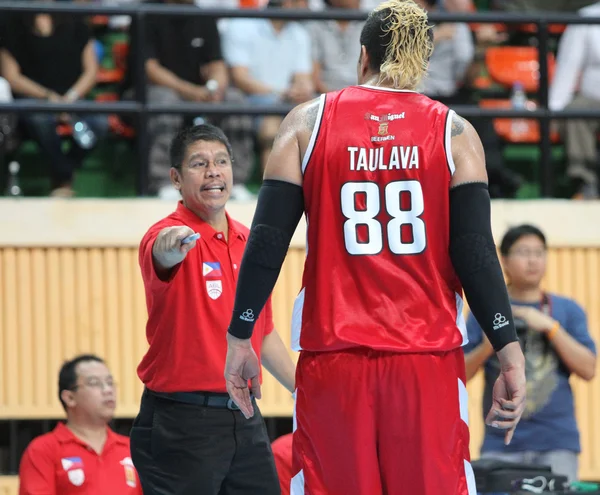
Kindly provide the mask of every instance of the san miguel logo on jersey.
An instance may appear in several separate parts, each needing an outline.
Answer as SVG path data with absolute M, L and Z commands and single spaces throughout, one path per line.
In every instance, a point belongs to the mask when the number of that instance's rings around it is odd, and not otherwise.
M 389 135 L 389 123 L 399 119 L 405 119 L 405 112 L 397 114 L 390 113 L 379 116 L 368 112 L 365 115 L 365 120 L 379 124 L 378 125 L 377 136 L 371 136 L 371 142 L 379 142 L 395 140 L 396 137 L 393 135 Z
M 79 457 L 69 457 L 67 458 L 62 458 L 61 463 L 63 468 L 67 473 L 69 480 L 72 484 L 76 486 L 80 486 L 84 483 L 85 479 L 85 474 L 83 468 L 83 460 Z
M 203 276 L 209 278 L 218 278 L 222 277 L 221 267 L 219 262 L 203 262 Z
M 120 463 L 124 468 L 126 484 L 134 489 L 137 485 L 137 483 L 134 466 L 131 457 L 127 457 L 120 461 Z

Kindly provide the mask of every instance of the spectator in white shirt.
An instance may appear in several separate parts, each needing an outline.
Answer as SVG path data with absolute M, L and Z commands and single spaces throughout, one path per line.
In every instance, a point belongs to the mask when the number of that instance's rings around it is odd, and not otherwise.
M 550 89 L 549 104 L 551 110 L 574 109 L 600 109 L 600 25 L 570 25 L 561 38 L 558 50 L 557 64 L 553 82 Z M 577 189 L 576 199 L 592 199 L 598 197 L 598 163 L 596 134 L 600 126 L 600 120 L 578 119 L 569 119 L 561 125 L 565 141 L 568 164 L 567 174 L 574 182 Z M 579 11 L 582 16 L 600 16 L 600 1 Z
M 223 44 L 225 59 L 231 70 L 232 83 L 246 94 L 250 103 L 258 105 L 271 105 L 281 102 L 299 104 L 313 97 L 312 68 L 310 36 L 301 24 L 278 19 L 236 19 L 231 21 L 223 37 Z M 257 120 L 257 131 L 263 169 L 282 119 L 278 116 L 268 116 Z M 287 9 L 302 8 L 305 4 L 304 0 L 270 0 L 268 6 Z

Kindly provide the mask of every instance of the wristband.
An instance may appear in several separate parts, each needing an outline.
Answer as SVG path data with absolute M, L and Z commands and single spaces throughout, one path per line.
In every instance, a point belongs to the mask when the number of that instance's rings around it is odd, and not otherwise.
M 560 324 L 559 322 L 555 322 L 551 329 L 546 333 L 548 340 L 553 340 L 553 339 L 560 328 Z

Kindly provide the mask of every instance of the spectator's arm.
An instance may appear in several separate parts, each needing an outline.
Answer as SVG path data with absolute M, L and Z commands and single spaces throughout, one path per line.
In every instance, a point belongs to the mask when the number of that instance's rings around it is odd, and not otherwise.
M 473 61 L 475 49 L 471 32 L 466 24 L 456 24 L 456 32 L 453 39 L 454 43 L 454 65 L 453 65 L 455 81 L 458 83 L 462 83 L 465 79 L 467 70 Z
M 466 325 L 467 327 L 468 342 L 464 348 L 465 357 L 466 377 L 467 381 L 471 380 L 485 363 L 494 353 L 493 348 L 483 333 L 477 321 L 472 314 L 469 314 Z
M 19 492 L 20 495 L 56 495 L 55 466 L 49 449 L 42 446 L 35 440 L 26 450 L 21 459 L 19 471 L 19 481 L 20 485 Z
M 570 328 L 566 329 L 559 327 L 551 340 L 551 342 L 560 358 L 569 371 L 588 381 L 594 378 L 596 365 L 595 345 L 589 334 L 587 326 L 587 318 L 583 309 L 578 305 L 573 302 L 573 306 L 570 310 L 567 325 Z
M 324 57 L 324 53 L 323 43 L 320 39 L 320 31 L 318 31 L 326 26 L 322 23 L 316 22 L 309 27 L 309 30 L 313 63 L 312 76 L 313 84 L 317 93 L 324 93 L 328 92 L 328 89 L 323 81 L 321 77 L 322 62 Z
M 82 53 L 82 62 L 83 72 L 76 82 L 65 95 L 65 98 L 69 101 L 74 101 L 85 96 L 96 84 L 98 69 L 98 63 L 94 47 L 94 41 L 90 39 L 87 43 Z
M 252 77 L 248 68 L 241 66 L 233 66 L 231 69 L 232 80 L 235 86 L 237 87 L 245 93 L 250 95 L 257 94 L 270 94 L 274 92 L 273 89 L 257 80 Z
M 313 73 L 313 66 L 311 54 L 311 42 L 307 31 L 301 26 L 296 26 L 297 30 L 296 37 L 297 37 L 296 46 L 296 65 L 290 90 L 287 95 L 297 103 L 305 102 L 314 96 L 314 89 L 312 71 Z
M 313 84 L 317 93 L 327 93 L 328 89 L 324 82 L 322 81 L 321 76 L 321 64 L 317 61 L 313 61 Z
M 549 94 L 549 106 L 551 110 L 562 110 L 572 101 L 578 79 L 582 69 L 586 52 L 587 26 L 584 25 L 580 26 L 573 25 L 567 27 L 561 38 L 558 49 L 556 68 L 554 77 Z
M 187 100 L 198 101 L 203 101 L 208 99 L 210 95 L 206 89 L 184 80 L 168 69 L 161 65 L 157 59 L 152 58 L 147 60 L 145 64 L 146 73 L 150 82 L 157 85 L 166 87 L 175 91 L 178 95 Z
M 229 83 L 226 65 L 223 60 L 215 60 L 204 65 L 201 69 L 201 74 L 204 80 L 214 80 L 218 83 L 219 87 L 213 99 L 214 100 L 222 100 L 226 89 Z
M 50 90 L 32 80 L 21 73 L 21 69 L 18 63 L 8 50 L 4 49 L 0 49 L 0 67 L 2 67 L 2 75 L 7 80 L 10 85 L 12 92 L 28 97 L 33 98 L 46 99 L 57 95 Z

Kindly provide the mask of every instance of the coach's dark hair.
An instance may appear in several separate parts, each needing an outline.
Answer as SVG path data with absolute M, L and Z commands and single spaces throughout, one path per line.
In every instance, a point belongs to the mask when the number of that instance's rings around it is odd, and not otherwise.
M 532 235 L 538 237 L 546 249 L 547 246 L 546 237 L 540 229 L 530 224 L 523 224 L 511 228 L 506 232 L 502 239 L 500 247 L 500 251 L 503 256 L 507 256 L 513 245 L 522 237 Z
M 59 372 L 58 389 L 58 393 L 59 399 L 66 412 L 67 407 L 61 396 L 62 390 L 74 390 L 77 382 L 77 375 L 76 368 L 79 363 L 92 361 L 102 363 L 106 362 L 101 358 L 92 354 L 83 354 L 77 356 L 70 360 L 64 362 Z
M 370 59 L 370 69 L 374 72 L 380 74 L 380 80 L 387 79 L 391 80 L 395 87 L 403 89 L 416 89 L 427 72 L 428 62 L 433 51 L 433 31 L 428 21 L 427 12 L 411 0 L 388 0 L 379 5 L 368 17 L 362 30 L 360 38 L 361 45 L 365 47 Z
M 227 137 L 221 129 L 211 124 L 203 124 L 184 128 L 178 132 L 171 143 L 170 154 L 171 166 L 177 169 L 180 169 L 188 147 L 198 141 L 219 142 L 225 146 L 233 163 L 233 153 L 231 145 Z

